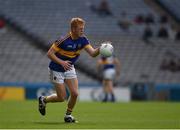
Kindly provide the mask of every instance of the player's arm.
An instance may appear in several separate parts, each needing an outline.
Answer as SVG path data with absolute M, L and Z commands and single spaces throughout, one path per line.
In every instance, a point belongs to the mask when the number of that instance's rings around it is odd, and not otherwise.
M 120 61 L 116 58 L 114 58 L 114 63 L 116 67 L 117 75 L 118 77 L 120 74 Z
M 56 43 L 54 43 L 48 51 L 47 54 L 48 58 L 57 63 L 58 64 L 62 65 L 65 70 L 67 70 L 71 69 L 71 64 L 70 63 L 72 62 L 68 61 L 64 61 L 59 58 L 54 54 L 59 51 L 59 49 L 56 45 Z
M 85 50 L 90 56 L 95 57 L 99 55 L 100 51 L 99 52 L 99 47 L 94 49 L 90 44 L 86 46 L 85 49 Z
M 97 66 L 97 70 L 100 71 L 101 69 L 101 60 L 98 60 L 96 66 Z

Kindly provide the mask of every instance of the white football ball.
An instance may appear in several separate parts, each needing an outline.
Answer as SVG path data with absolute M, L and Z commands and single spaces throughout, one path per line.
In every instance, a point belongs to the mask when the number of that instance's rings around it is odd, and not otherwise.
M 108 43 L 103 43 L 100 47 L 100 54 L 105 57 L 109 57 L 113 55 L 113 45 L 112 47 L 111 43 L 107 42 Z

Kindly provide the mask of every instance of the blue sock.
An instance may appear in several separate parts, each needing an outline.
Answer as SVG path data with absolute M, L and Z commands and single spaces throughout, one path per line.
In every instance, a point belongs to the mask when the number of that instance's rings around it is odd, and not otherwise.
M 107 102 L 108 98 L 108 93 L 105 93 L 104 99 L 101 101 L 106 102 Z
M 115 97 L 113 93 L 111 93 L 111 102 L 115 102 Z

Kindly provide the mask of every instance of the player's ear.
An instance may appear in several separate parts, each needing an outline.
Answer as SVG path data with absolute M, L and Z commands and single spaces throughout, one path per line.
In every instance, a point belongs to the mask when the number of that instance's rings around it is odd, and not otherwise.
M 73 33 L 77 30 L 76 29 L 75 27 L 72 27 L 71 30 Z
M 74 32 L 74 28 L 72 26 L 70 30 L 72 31 L 70 32 Z

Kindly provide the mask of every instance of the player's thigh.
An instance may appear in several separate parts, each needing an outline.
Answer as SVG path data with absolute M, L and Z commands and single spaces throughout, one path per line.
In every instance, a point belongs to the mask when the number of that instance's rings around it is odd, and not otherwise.
M 107 87 L 108 85 L 108 90 L 111 91 L 113 90 L 113 81 L 112 80 L 108 80 L 107 85 L 108 83 Z
M 63 83 L 62 84 L 58 83 L 54 83 L 55 89 L 58 97 L 61 98 L 65 98 L 66 96 L 66 91 L 65 87 Z
M 59 98 L 64 98 L 66 95 L 66 90 L 64 84 L 64 80 L 65 76 L 64 78 L 64 72 L 60 72 L 54 71 L 49 69 L 49 74 L 51 82 L 54 84 L 57 95 Z
M 65 79 L 65 82 L 67 85 L 71 94 L 72 95 L 73 95 L 77 96 L 78 94 L 78 79 L 77 78 L 73 78 L 71 79 Z
M 112 91 L 113 87 L 113 81 L 108 79 L 105 79 L 103 80 L 104 88 L 106 91 Z

